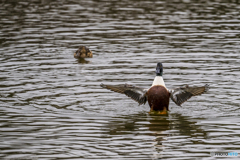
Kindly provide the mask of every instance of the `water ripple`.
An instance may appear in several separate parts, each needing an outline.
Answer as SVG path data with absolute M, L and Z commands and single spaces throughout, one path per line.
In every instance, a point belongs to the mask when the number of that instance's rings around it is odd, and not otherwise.
M 239 151 L 239 106 L 240 102 L 239 93 L 239 54 L 240 20 L 239 11 L 240 7 L 238 1 L 224 3 L 217 1 L 206 2 L 174 1 L 80 1 L 45 1 L 21 2 L 3 1 L 0 7 L 0 88 L 0 116 L 1 124 L 0 135 L 0 158 L 9 159 L 158 159 L 215 159 L 209 156 L 211 152 L 227 151 L 225 152 Z M 160 61 L 164 64 L 164 79 L 168 88 L 174 88 L 185 84 L 194 85 L 210 84 L 211 89 L 208 93 L 198 97 L 194 97 L 184 104 L 182 108 L 170 102 L 170 111 L 168 116 L 156 116 L 148 114 L 149 105 L 138 106 L 134 101 L 123 96 L 100 88 L 99 83 L 114 84 L 129 83 L 148 88 L 151 84 L 155 74 L 155 64 Z M 79 45 L 87 45 L 94 54 L 92 59 L 77 60 L 72 57 Z

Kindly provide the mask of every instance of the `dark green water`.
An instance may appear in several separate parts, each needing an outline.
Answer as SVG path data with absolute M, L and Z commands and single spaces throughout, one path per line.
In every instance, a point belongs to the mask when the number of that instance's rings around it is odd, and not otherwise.
M 212 1 L 137 1 L 133 0 L 123 1 L 88 1 L 67 0 L 51 1 L 47 0 L 17 1 L 0 1 L 0 140 L 0 159 L 190 159 L 218 159 L 210 156 L 210 152 L 240 152 L 240 97 L 240 79 L 240 5 L 237 0 L 228 2 Z M 162 62 L 164 66 L 164 79 L 167 87 L 172 88 L 187 84 L 191 85 L 210 84 L 211 88 L 209 92 L 201 96 L 192 98 L 180 108 L 171 102 L 169 115 L 165 116 L 148 115 L 149 105 L 138 106 L 138 104 L 125 96 L 101 88 L 99 83 L 114 84 L 130 83 L 142 87 L 150 87 L 155 76 L 156 62 Z M 95 57 L 79 61 L 72 57 L 79 45 L 87 45 L 92 51 Z M 239 157 L 226 157 L 222 159 L 238 159 Z

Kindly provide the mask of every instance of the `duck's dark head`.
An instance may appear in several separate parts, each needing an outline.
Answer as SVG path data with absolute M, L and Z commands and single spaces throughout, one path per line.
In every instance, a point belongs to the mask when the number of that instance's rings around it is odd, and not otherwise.
M 157 63 L 156 72 L 156 76 L 162 76 L 163 72 L 163 67 L 162 63 L 158 62 L 160 63 Z

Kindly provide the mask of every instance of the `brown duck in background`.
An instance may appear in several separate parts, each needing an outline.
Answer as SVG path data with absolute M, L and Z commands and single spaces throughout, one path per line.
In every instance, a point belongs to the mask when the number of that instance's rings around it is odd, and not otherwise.
M 78 50 L 74 53 L 74 58 L 78 58 L 76 59 L 83 58 L 92 58 L 93 56 L 92 51 L 88 48 L 84 46 L 80 46 Z
M 169 100 L 171 99 L 176 105 L 180 106 L 186 101 L 191 98 L 191 97 L 200 95 L 208 91 L 209 89 L 209 85 L 207 84 L 203 86 L 197 87 L 191 87 L 187 85 L 178 88 L 172 89 L 170 89 L 166 88 L 162 75 L 163 75 L 163 67 L 162 63 L 158 63 L 156 69 L 156 76 L 151 87 L 149 88 L 142 88 L 134 86 L 129 84 L 113 85 L 107 85 L 101 84 L 101 87 L 120 93 L 124 94 L 131 98 L 137 102 L 140 104 L 138 105 L 145 104 L 147 101 L 150 107 L 150 114 L 152 110 L 153 111 L 156 111 L 161 114 L 166 114 L 169 109 Z

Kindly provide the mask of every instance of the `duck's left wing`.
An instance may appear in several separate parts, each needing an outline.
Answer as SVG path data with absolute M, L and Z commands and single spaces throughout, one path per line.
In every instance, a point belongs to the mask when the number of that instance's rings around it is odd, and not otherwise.
M 126 95 L 132 99 L 139 103 L 139 105 L 144 104 L 145 104 L 147 100 L 147 96 L 146 95 L 147 89 L 142 89 L 144 88 L 137 87 L 133 85 L 128 84 L 112 85 L 107 85 L 101 84 L 100 86 L 104 88 L 108 89 L 115 92 L 121 93 Z
M 189 87 L 187 84 L 186 86 L 177 88 L 170 90 L 169 91 L 171 95 L 170 96 L 173 102 L 174 101 L 179 107 L 183 103 L 189 99 L 193 96 L 201 95 L 202 94 L 208 91 L 209 90 L 209 86 L 207 83 L 205 86 L 197 87 Z

